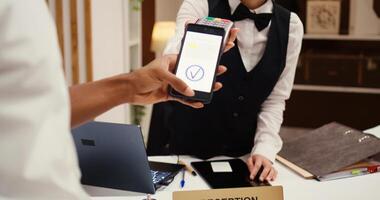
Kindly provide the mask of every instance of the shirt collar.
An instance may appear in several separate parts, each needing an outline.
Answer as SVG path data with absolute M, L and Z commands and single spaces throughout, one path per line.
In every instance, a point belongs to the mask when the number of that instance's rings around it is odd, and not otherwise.
M 273 4 L 272 0 L 267 0 L 263 5 L 253 10 L 250 10 L 251 12 L 259 14 L 262 13 L 272 13 L 273 11 Z M 241 2 L 240 0 L 228 0 L 231 10 L 231 14 L 233 14 L 237 7 Z

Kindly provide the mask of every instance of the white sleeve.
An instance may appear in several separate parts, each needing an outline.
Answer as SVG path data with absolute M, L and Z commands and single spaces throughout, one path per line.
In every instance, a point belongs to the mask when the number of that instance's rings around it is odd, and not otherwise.
M 282 141 L 279 135 L 280 128 L 283 121 L 283 112 L 285 109 L 285 102 L 290 96 L 294 82 L 295 73 L 302 44 L 303 35 L 304 31 L 302 22 L 296 14 L 292 13 L 290 21 L 289 39 L 287 53 L 286 66 L 271 94 L 262 105 L 262 108 L 258 118 L 256 134 L 253 148 L 251 153 L 252 155 L 257 154 L 261 155 L 274 162 L 276 154 L 279 152 L 282 146 Z
M 0 7 L 0 156 L 1 160 L 0 167 L 0 199 L 87 199 L 87 195 L 83 190 L 80 183 L 80 174 L 74 145 L 70 130 L 70 114 L 68 93 L 64 78 L 54 23 L 48 10 L 45 0 L 31 0 L 25 1 L 1 0 Z
M 175 36 L 169 40 L 169 41 L 164 51 L 164 54 L 178 54 L 180 47 L 181 41 L 184 34 L 185 26 L 186 22 L 194 22 L 198 19 L 204 17 L 208 15 L 208 4 L 207 0 L 184 0 L 184 1 L 181 6 L 177 15 L 176 25 Z

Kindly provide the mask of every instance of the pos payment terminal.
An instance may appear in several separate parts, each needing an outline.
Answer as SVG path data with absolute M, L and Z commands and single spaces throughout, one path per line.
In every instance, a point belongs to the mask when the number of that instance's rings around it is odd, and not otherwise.
M 225 19 L 207 17 L 198 20 L 195 24 L 188 24 L 183 38 L 178 60 L 177 60 L 175 73 L 177 77 L 184 81 L 195 93 L 195 95 L 191 97 L 184 96 L 171 88 L 169 92 L 171 96 L 189 101 L 198 101 L 206 104 L 211 102 L 213 91 L 213 86 L 215 82 L 216 71 L 225 45 L 228 40 L 228 38 L 230 31 L 233 26 L 233 22 Z

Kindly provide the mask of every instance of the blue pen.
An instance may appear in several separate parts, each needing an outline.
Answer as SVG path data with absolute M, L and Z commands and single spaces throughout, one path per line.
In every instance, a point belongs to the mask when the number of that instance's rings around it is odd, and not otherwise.
M 181 189 L 184 188 L 185 184 L 185 171 L 183 168 L 182 173 L 182 180 L 180 181 L 180 185 Z

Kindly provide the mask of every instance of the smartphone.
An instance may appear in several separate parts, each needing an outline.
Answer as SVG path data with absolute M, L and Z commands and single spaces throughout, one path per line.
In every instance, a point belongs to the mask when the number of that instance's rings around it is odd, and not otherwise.
M 172 88 L 170 88 L 169 94 L 174 97 L 183 99 L 192 102 L 196 101 L 206 104 L 210 103 L 213 95 L 213 87 L 215 82 L 217 67 L 219 64 L 220 59 L 223 52 L 223 43 L 226 32 L 224 28 L 199 24 L 188 24 L 183 38 L 178 60 L 177 60 L 175 73 L 177 77 L 184 81 L 190 88 L 194 90 L 195 94 L 193 97 L 188 97 L 179 93 Z

